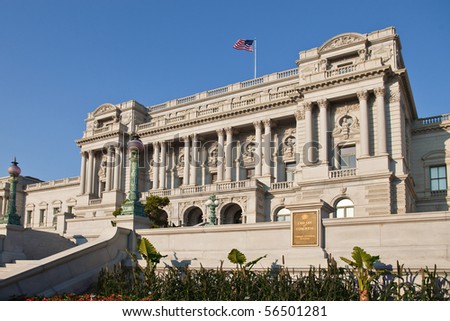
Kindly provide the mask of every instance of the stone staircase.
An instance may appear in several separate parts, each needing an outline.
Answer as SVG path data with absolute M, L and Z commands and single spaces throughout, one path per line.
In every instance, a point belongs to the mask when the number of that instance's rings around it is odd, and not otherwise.
M 133 243 L 129 241 L 134 235 L 130 230 L 117 227 L 112 227 L 102 233 L 97 239 L 38 260 L 16 260 L 12 263 L 7 263 L 0 267 L 0 300 L 7 300 L 19 296 L 50 296 L 60 293 L 84 291 L 95 282 L 102 268 L 111 267 L 127 258 L 125 250 Z

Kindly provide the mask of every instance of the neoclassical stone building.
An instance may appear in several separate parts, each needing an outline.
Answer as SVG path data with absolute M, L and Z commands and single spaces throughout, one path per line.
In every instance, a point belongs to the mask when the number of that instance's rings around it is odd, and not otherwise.
M 418 117 L 401 52 L 400 40 L 393 27 L 367 34 L 349 33 L 335 36 L 320 47 L 300 52 L 295 68 L 147 107 L 133 100 L 118 104 L 103 104 L 87 115 L 85 132 L 77 142 L 81 152 L 80 176 L 45 182 L 29 177 L 0 177 L 0 299 L 27 294 L 47 295 L 85 290 L 96 280 L 101 269 L 130 259 L 124 250 L 134 251 L 136 237 L 147 237 L 160 252 L 167 255 L 165 265 L 189 264 L 193 267 L 233 268 L 226 258 L 231 248 L 237 248 L 250 257 L 265 257 L 258 269 L 283 265 L 298 270 L 308 270 L 310 265 L 325 266 L 329 257 L 349 256 L 355 245 L 381 257 L 383 262 L 394 266 L 397 261 L 414 270 L 436 265 L 443 270 L 450 271 L 450 220 L 447 167 L 450 162 L 450 120 L 448 114 L 425 118 Z M 127 206 L 136 200 L 136 180 L 142 201 L 149 195 L 168 196 L 170 203 L 165 209 L 171 228 L 149 228 L 149 220 L 139 215 L 111 215 L 132 193 Z M 132 172 L 127 144 L 137 133 L 144 146 L 139 156 L 139 172 L 134 158 Z M 3 216 L 15 206 L 10 201 L 12 181 L 17 196 L 15 204 L 23 225 L 4 224 Z M 210 224 L 211 216 L 207 205 L 215 195 L 216 224 Z
M 330 217 L 362 217 L 391 214 L 448 210 L 447 176 L 450 124 L 447 114 L 424 119 L 418 117 L 402 56 L 400 40 L 393 27 L 367 34 L 349 33 L 335 36 L 320 47 L 302 51 L 294 68 L 147 107 L 135 101 L 102 105 L 87 116 L 84 134 L 77 142 L 80 148 L 81 167 L 80 176 L 48 182 L 26 180 L 19 207 L 25 227 L 53 229 L 58 225 L 58 216 L 73 219 L 111 217 L 112 213 L 125 199 L 129 184 L 129 170 L 126 144 L 132 133 L 137 133 L 146 147 L 140 158 L 139 186 L 143 199 L 150 195 L 168 196 L 171 202 L 166 211 L 171 226 L 193 226 L 209 220 L 208 209 L 204 202 L 214 193 L 219 200 L 217 224 L 243 224 L 289 220 L 291 205 L 322 202 L 330 207 Z M 0 183 L 0 211 L 4 211 L 7 198 L 7 181 Z

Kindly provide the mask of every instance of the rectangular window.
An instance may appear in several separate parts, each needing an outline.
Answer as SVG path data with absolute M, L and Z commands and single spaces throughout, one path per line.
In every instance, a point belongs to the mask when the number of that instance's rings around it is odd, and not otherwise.
M 340 169 L 343 169 L 356 168 L 356 149 L 354 145 L 350 146 L 342 146 L 339 151 L 339 163 Z
M 68 206 L 67 211 L 70 215 L 71 214 L 73 213 L 73 206 Z
M 45 209 L 40 209 L 39 224 L 42 225 L 44 224 L 45 216 Z
M 246 178 L 249 179 L 255 176 L 255 169 L 253 168 L 248 168 L 246 171 Z
M 296 164 L 294 163 L 286 163 L 285 168 L 285 173 L 286 181 L 289 182 L 293 182 L 294 180 L 294 174 L 296 166 Z
M 430 167 L 430 182 L 431 192 L 442 191 L 447 190 L 446 165 L 442 165 L 440 166 L 434 166 Z
M 54 209 L 53 207 L 53 213 L 54 215 L 59 213 L 59 207 L 55 207 Z
M 33 211 L 29 210 L 27 212 L 26 220 L 26 224 L 29 225 L 31 224 L 32 212 Z
M 211 176 L 211 183 L 215 183 L 217 180 L 217 176 L 218 178 L 217 173 L 212 173 Z

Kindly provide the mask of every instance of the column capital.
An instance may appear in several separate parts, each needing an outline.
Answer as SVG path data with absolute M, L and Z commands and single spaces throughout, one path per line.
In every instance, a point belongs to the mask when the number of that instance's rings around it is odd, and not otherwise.
M 312 111 L 312 102 L 308 101 L 304 101 L 302 104 L 303 107 L 305 111 L 310 111 L 308 112 Z
M 216 132 L 218 136 L 223 136 L 224 134 L 224 133 L 223 129 L 216 129 Z
M 253 121 L 253 124 L 256 130 L 258 127 L 260 130 L 261 126 L 261 121 Z
M 359 101 L 363 100 L 367 100 L 368 96 L 368 91 L 366 90 L 361 90 L 356 93 L 359 100 Z
M 156 141 L 158 142 L 153 142 L 152 144 L 154 149 L 159 148 L 160 144 L 160 142 Z
M 376 97 L 384 97 L 385 93 L 385 88 L 383 87 L 379 87 L 374 89 L 374 93 Z
M 185 135 L 187 136 L 182 136 L 181 139 L 184 143 L 189 143 L 190 138 L 189 135 Z
M 326 99 L 320 99 L 322 100 L 318 100 L 317 102 L 320 108 L 327 108 L 329 105 L 329 101 Z
M 231 127 L 228 127 L 224 128 L 226 134 L 228 135 L 232 135 L 233 133 L 233 128 Z
M 263 121 L 264 127 L 271 127 L 273 123 L 271 119 L 264 119 Z
M 303 120 L 305 116 L 304 114 L 304 110 L 298 109 L 297 109 L 294 114 L 297 121 L 302 120 Z

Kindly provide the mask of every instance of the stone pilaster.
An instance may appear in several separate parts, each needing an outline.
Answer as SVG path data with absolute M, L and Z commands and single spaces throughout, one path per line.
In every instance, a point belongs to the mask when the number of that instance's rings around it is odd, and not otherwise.
M 357 92 L 358 100 L 359 98 L 360 112 L 360 156 L 362 157 L 369 156 L 369 133 L 368 110 L 368 105 L 367 101 L 368 97 L 368 92 L 365 90 Z

